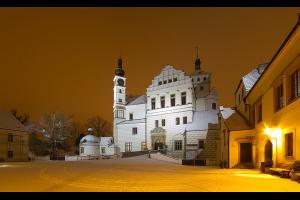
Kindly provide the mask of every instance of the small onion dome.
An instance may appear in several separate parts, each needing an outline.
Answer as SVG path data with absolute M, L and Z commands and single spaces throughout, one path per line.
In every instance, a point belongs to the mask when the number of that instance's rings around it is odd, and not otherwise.
M 88 144 L 92 144 L 99 143 L 99 138 L 95 136 L 91 135 L 87 135 L 83 137 L 80 141 L 80 143 Z

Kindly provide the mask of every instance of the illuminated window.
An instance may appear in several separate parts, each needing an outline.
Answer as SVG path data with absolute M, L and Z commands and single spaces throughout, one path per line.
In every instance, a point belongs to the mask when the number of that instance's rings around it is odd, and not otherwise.
M 204 140 L 203 139 L 199 139 L 198 142 L 198 149 L 204 149 Z
M 185 117 L 187 116 L 183 117 L 183 124 L 187 124 L 187 117 Z
M 293 133 L 289 133 L 285 135 L 285 156 L 293 156 Z
M 160 98 L 161 104 L 161 108 L 165 108 L 165 97 L 163 96 L 161 97 Z
M 131 152 L 132 150 L 132 142 L 126 142 L 125 145 L 125 152 Z
M 176 125 L 179 125 L 180 123 L 180 118 L 178 116 L 176 119 Z
M 175 143 L 174 147 L 175 146 L 175 148 L 174 148 L 176 152 L 177 151 L 181 151 L 182 149 L 182 140 L 175 140 L 174 144 Z
M 162 119 L 162 123 L 161 121 L 163 128 L 165 125 L 165 119 Z
M 155 127 L 157 128 L 159 125 L 159 121 L 157 120 L 155 120 Z
M 290 81 L 291 86 L 290 89 L 291 87 L 290 101 L 291 101 L 299 97 L 300 95 L 300 71 L 298 70 L 296 70 L 291 76 L 291 83 Z
M 151 109 L 154 110 L 156 106 L 155 102 L 155 98 L 152 98 L 151 101 Z
M 186 105 L 186 92 L 182 92 L 181 95 L 181 103 L 182 105 Z
M 172 94 L 171 97 L 171 105 L 172 107 L 175 106 L 175 94 Z
M 129 116 L 129 120 L 133 120 L 133 113 L 130 113 Z
M 132 128 L 132 134 L 135 135 L 137 134 L 137 127 L 133 127 L 135 128 Z

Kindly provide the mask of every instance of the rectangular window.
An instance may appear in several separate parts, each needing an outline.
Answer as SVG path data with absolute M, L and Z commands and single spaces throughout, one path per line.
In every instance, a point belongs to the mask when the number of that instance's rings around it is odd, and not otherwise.
M 161 108 L 165 108 L 165 97 L 163 96 L 161 97 L 160 98 L 161 104 Z
M 204 149 L 204 141 L 205 140 L 202 139 L 198 140 L 198 149 Z
M 162 81 L 159 81 L 159 85 L 162 85 Z
M 133 120 L 133 113 L 130 113 L 129 116 L 129 120 Z
M 181 103 L 182 105 L 186 105 L 186 92 L 182 92 L 181 95 Z
M 173 80 L 173 82 L 176 82 L 177 81 L 177 77 L 174 77 Z
M 165 119 L 162 119 L 162 123 L 161 121 L 163 128 L 165 125 Z
M 154 110 L 156 106 L 155 103 L 155 98 L 152 98 L 151 101 L 151 109 Z
M 137 127 L 133 127 L 132 130 L 132 134 L 135 135 L 137 134 Z
M 171 99 L 171 105 L 172 107 L 175 106 L 175 94 L 171 94 L 173 95 L 170 95 Z
M 182 140 L 175 140 L 175 151 L 181 151 L 182 149 Z
M 157 120 L 155 120 L 155 127 L 157 128 L 159 125 L 159 121 Z
M 293 133 L 289 133 L 285 135 L 285 156 L 293 156 Z
M 284 105 L 283 90 L 283 84 L 281 84 L 281 85 L 277 87 L 275 93 L 276 93 L 275 96 L 276 94 L 275 99 L 276 97 L 275 102 L 275 111 L 277 111 L 281 109 L 281 107 L 282 109 Z
M 167 80 L 164 80 L 163 83 L 166 84 L 167 84 Z
M 176 119 L 176 125 L 179 125 L 180 123 L 180 118 L 178 116 Z
M 13 158 L 13 151 L 7 151 L 7 158 Z
M 12 134 L 8 134 L 8 142 L 13 142 L 13 135 Z
M 119 118 L 124 118 L 124 111 L 122 110 L 117 110 L 116 114 L 117 112 L 116 117 Z
M 119 99 L 119 103 L 122 103 L 122 99 Z
M 169 78 L 168 83 L 171 83 L 172 81 L 172 79 L 170 79 Z
M 183 124 L 187 124 L 187 117 L 185 117 L 187 116 L 183 117 Z
M 106 147 L 102 147 L 101 149 L 101 153 L 104 154 L 106 153 L 105 148 Z
M 300 71 L 298 70 L 296 70 L 291 76 L 291 92 L 290 90 L 291 94 L 290 101 L 291 101 L 299 97 L 300 95 Z
M 126 142 L 125 145 L 125 152 L 131 152 L 132 150 L 132 142 Z
M 257 121 L 258 123 L 262 121 L 262 103 L 259 103 L 258 108 L 258 117 Z
M 81 147 L 80 149 L 80 153 L 83 154 L 84 152 L 84 147 Z
M 147 150 L 146 142 L 141 142 L 141 149 L 142 151 Z

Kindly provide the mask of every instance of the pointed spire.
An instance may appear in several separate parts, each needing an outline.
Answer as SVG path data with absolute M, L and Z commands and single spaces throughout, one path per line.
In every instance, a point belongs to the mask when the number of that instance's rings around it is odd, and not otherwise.
M 125 73 L 123 69 L 122 63 L 122 59 L 120 55 L 117 61 L 118 66 L 117 67 L 115 70 L 115 75 L 124 77 Z
M 201 70 L 200 65 L 201 67 L 201 61 L 198 54 L 198 45 L 196 48 L 197 56 L 195 60 L 195 70 Z

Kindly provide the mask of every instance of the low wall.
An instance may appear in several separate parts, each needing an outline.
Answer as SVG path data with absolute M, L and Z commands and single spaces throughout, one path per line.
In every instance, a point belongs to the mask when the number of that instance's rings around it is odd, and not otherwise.
M 155 154 L 151 154 L 150 157 L 151 159 L 155 159 L 157 160 L 173 163 L 182 165 L 180 164 L 182 164 L 182 160 L 180 159 L 176 159 L 160 153 L 153 153 Z
M 135 152 L 122 152 L 121 158 L 122 156 L 122 158 L 131 157 L 138 156 L 147 154 L 150 152 L 148 151 L 139 151 Z

